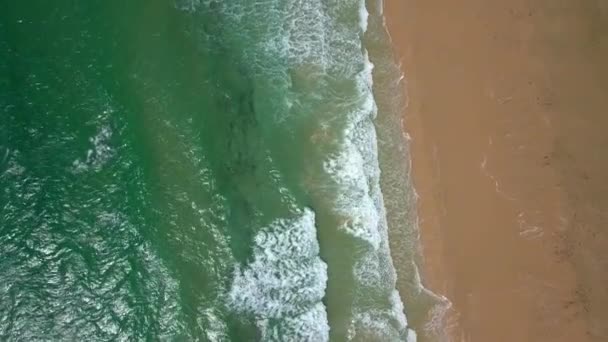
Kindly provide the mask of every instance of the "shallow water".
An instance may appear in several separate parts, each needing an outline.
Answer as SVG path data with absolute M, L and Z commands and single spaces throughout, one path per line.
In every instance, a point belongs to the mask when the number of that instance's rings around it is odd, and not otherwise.
M 416 237 L 409 211 L 413 195 L 409 185 L 406 146 L 390 94 L 380 101 L 382 85 L 395 86 L 398 79 L 381 70 L 373 89 L 372 66 L 366 46 L 372 44 L 371 59 L 394 67 L 377 3 L 367 3 L 371 17 L 362 1 L 237 0 L 233 1 L 142 1 L 123 3 L 104 1 L 14 2 L 0 13 L 0 279 L 0 335 L 3 340 L 82 340 L 321 341 L 325 340 L 382 341 L 414 340 L 399 293 L 388 243 L 389 230 L 401 240 L 393 254 L 405 268 L 404 281 L 414 284 L 404 292 L 416 310 L 423 311 L 413 266 Z

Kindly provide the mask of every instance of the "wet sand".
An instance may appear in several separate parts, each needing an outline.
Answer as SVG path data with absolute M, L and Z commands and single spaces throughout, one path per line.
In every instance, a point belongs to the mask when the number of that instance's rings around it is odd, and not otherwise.
M 424 261 L 423 274 L 425 284 L 433 290 L 448 297 L 453 305 L 436 334 L 421 332 L 422 340 L 439 340 L 486 342 L 517 341 L 608 341 L 608 180 L 608 0 L 516 0 L 512 1 L 484 0 L 388 0 L 384 5 L 387 24 L 407 82 L 404 87 L 410 102 L 405 114 L 405 129 L 411 136 L 414 181 L 419 197 L 418 207 Z

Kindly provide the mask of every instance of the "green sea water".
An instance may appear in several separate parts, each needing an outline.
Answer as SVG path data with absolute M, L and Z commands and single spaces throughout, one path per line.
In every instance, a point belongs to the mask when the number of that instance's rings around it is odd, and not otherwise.
M 0 11 L 0 341 L 414 341 L 415 334 L 407 322 L 403 302 L 422 309 L 414 264 L 416 235 L 407 216 L 413 194 L 407 179 L 407 155 L 398 117 L 388 112 L 396 105 L 389 90 L 374 85 L 375 78 L 393 86 L 398 82 L 382 23 L 380 3 L 352 0 L 270 0 L 6 1 Z M 400 278 L 405 294 L 397 292 L 394 258 L 406 276 Z M 377 77 L 373 77 L 370 59 L 386 64 L 375 68 Z M 388 236 L 396 236 L 391 259 Z

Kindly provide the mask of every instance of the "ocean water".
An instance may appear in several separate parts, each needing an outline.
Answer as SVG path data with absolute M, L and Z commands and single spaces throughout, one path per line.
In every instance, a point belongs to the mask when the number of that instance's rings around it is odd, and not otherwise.
M 405 316 L 424 317 L 432 298 L 419 284 L 416 268 L 416 235 L 406 142 L 401 129 L 400 74 L 392 56 L 379 1 L 347 0 L 269 0 L 47 1 L 31 0 L 6 3 L 0 13 L 0 341 L 416 341 L 416 332 Z

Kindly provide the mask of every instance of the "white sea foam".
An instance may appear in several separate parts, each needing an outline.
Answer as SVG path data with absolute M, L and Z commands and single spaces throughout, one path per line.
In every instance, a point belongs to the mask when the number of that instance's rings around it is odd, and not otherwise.
M 321 164 L 327 179 L 318 187 L 331 190 L 322 196 L 333 198 L 331 212 L 339 218 L 339 228 L 363 246 L 353 265 L 355 295 L 352 316 L 352 338 L 358 340 L 367 333 L 386 333 L 387 340 L 415 340 L 415 334 L 408 329 L 402 303 L 395 289 L 396 277 L 389 251 L 386 215 L 379 183 L 380 178 L 376 132 L 372 121 L 377 111 L 372 92 L 372 65 L 360 37 L 368 28 L 369 15 L 364 0 L 266 0 L 262 1 L 221 1 L 223 13 L 233 19 L 232 27 L 239 27 L 237 41 L 250 41 L 253 45 L 243 51 L 248 67 L 263 80 L 272 79 L 268 86 L 277 88 L 276 94 L 284 94 L 285 110 L 265 114 L 276 116 L 276 122 L 284 122 L 294 115 L 309 115 L 327 123 L 331 130 L 343 129 L 336 142 L 339 147 L 329 154 Z M 277 338 L 279 329 L 296 324 L 292 340 L 311 340 L 313 335 L 297 335 L 306 332 L 316 333 L 314 341 L 327 339 L 328 321 L 321 300 L 325 293 L 326 266 L 319 258 L 312 212 L 306 210 L 299 218 L 280 220 L 258 232 L 255 238 L 254 260 L 245 267 L 237 267 L 229 301 L 234 310 L 255 316 L 265 339 Z M 312 110 L 299 110 L 310 100 L 331 102 L 336 105 L 320 106 Z M 328 81 L 335 82 L 340 89 L 322 88 Z M 359 18 L 358 23 L 352 22 L 353 16 Z M 321 107 L 321 113 L 313 112 Z
M 6 155 L 4 159 L 3 163 L 6 162 L 7 166 L 4 172 L 5 175 L 20 176 L 25 173 L 26 169 L 25 167 L 18 163 L 18 159 L 20 155 L 20 151 L 16 150 L 10 151 L 7 149 Z M 4 174 L 0 174 L 1 177 Z
M 335 210 L 346 217 L 343 229 L 369 245 L 368 252 L 359 257 L 353 267 L 353 273 L 358 284 L 358 290 L 361 294 L 355 297 L 355 304 L 349 333 L 351 340 L 378 340 L 395 341 L 402 340 L 415 341 L 416 335 L 408 326 L 400 296 L 395 289 L 396 275 L 392 262 L 388 242 L 388 230 L 385 210 L 379 184 L 380 178 L 376 133 L 372 120 L 376 115 L 377 109 L 372 92 L 372 77 L 373 65 L 370 61 L 366 50 L 361 45 L 358 64 L 363 65 L 363 69 L 354 75 L 357 81 L 358 103 L 347 113 L 350 119 L 345 131 L 342 147 L 337 156 L 331 156 L 324 165 L 326 170 L 339 186 Z M 388 301 L 389 305 L 376 305 L 384 299 Z M 374 305 L 369 303 L 369 297 L 377 298 Z M 359 20 L 367 22 L 367 15 L 361 15 Z
M 367 252 L 357 258 L 352 271 L 356 280 L 355 288 L 357 292 L 352 312 L 351 339 L 361 340 L 362 336 L 383 336 L 382 340 L 394 340 L 415 339 L 415 334 L 408 329 L 401 299 L 395 289 L 396 276 L 390 256 L 386 218 L 379 182 L 380 178 L 376 132 L 372 121 L 377 111 L 372 92 L 372 72 L 374 68 L 360 39 L 360 33 L 344 23 L 337 22 L 342 10 L 341 4 L 348 6 L 358 4 L 359 24 L 362 31 L 367 30 L 368 13 L 364 1 L 332 3 L 321 7 L 317 1 L 302 2 L 293 2 L 293 6 L 304 6 L 291 9 L 288 20 L 292 19 L 283 38 L 274 40 L 282 43 L 289 65 L 294 69 L 321 70 L 332 78 L 355 81 L 355 93 L 347 98 L 342 97 L 335 99 L 341 112 L 324 114 L 332 121 L 332 115 L 347 119 L 340 141 L 340 148 L 328 156 L 322 165 L 325 172 L 333 180 L 334 211 L 340 218 L 340 228 L 367 246 Z M 316 75 L 303 76 L 314 82 Z M 372 307 L 368 306 L 370 297 L 374 298 Z M 282 46 L 274 43 L 273 47 Z
M 86 157 L 84 159 L 78 159 L 73 162 L 72 169 L 73 173 L 79 173 L 91 170 L 98 171 L 114 156 L 114 151 L 110 145 L 110 141 L 112 137 L 112 129 L 108 121 L 108 114 L 112 111 L 108 110 L 104 110 L 103 113 L 98 116 L 95 121 L 101 122 L 97 132 L 94 136 L 89 139 L 91 145 L 91 148 L 87 150 Z
M 254 316 L 264 341 L 280 340 L 279 336 L 288 336 L 291 341 L 327 341 L 329 330 L 325 308 L 321 301 L 324 295 L 327 279 L 327 266 L 319 257 L 319 248 L 316 236 L 314 213 L 307 208 L 296 217 L 278 220 L 260 230 L 254 238 L 253 259 L 246 267 L 237 266 L 234 273 L 234 278 L 229 295 L 229 303 L 233 310 Z
M 366 32 L 368 27 L 368 21 L 369 13 L 365 5 L 365 0 L 360 0 L 359 14 L 360 18 L 360 26 L 363 32 Z
M 227 334 L 228 329 L 224 321 L 220 317 L 215 308 L 204 308 L 197 318 L 198 323 L 205 335 L 206 340 L 212 342 L 217 342 L 229 340 L 229 336 Z

